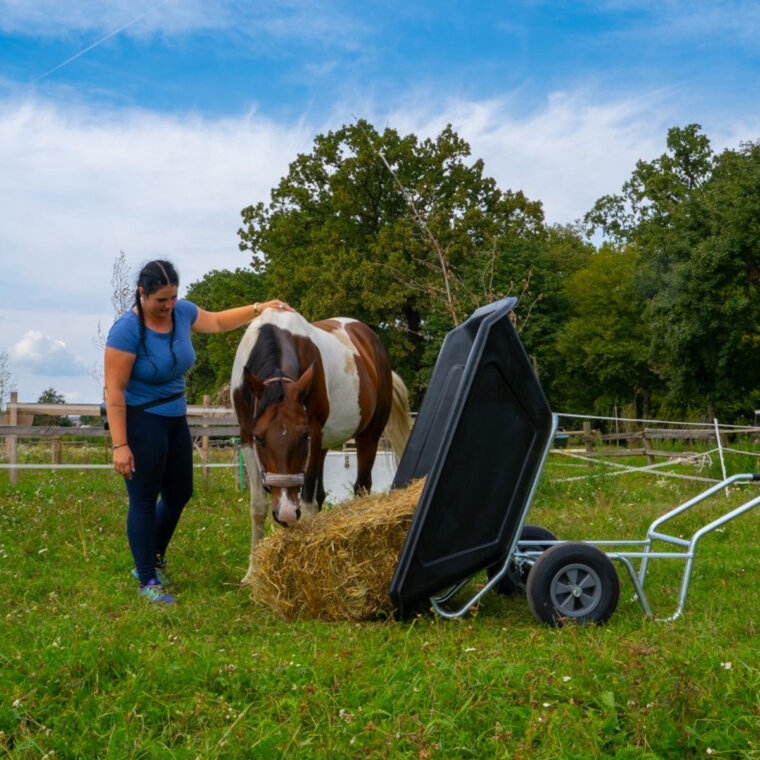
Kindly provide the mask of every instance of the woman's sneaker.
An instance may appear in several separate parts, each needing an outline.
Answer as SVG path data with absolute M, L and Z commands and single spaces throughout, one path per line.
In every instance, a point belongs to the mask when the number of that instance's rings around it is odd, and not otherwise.
M 176 598 L 166 592 L 164 588 L 158 579 L 154 578 L 144 585 L 139 587 L 138 591 L 138 595 L 143 597 L 153 603 L 171 604 L 176 603 Z
M 167 587 L 171 587 L 175 585 L 172 580 L 168 577 L 166 570 L 166 563 L 164 563 L 163 567 L 155 567 L 155 576 L 161 585 Z M 131 575 L 139 582 L 139 575 L 137 569 L 133 568 L 131 571 Z

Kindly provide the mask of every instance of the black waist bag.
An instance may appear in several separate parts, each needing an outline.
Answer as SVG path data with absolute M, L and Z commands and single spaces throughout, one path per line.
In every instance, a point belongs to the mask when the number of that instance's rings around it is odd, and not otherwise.
M 180 398 L 184 395 L 184 391 L 180 391 L 169 396 L 156 399 L 134 406 L 127 405 L 127 413 L 139 412 Z M 104 429 L 109 430 L 105 402 L 100 404 L 100 415 L 104 425 Z

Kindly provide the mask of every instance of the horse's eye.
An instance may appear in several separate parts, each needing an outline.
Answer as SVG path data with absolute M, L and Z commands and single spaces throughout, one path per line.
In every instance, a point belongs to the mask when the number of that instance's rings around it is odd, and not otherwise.
M 253 437 L 255 444 L 259 445 L 260 446 L 264 446 L 264 440 L 261 436 L 257 435 L 254 435 Z
M 301 442 L 308 442 L 310 439 L 310 431 L 307 431 L 302 434 L 301 438 Z

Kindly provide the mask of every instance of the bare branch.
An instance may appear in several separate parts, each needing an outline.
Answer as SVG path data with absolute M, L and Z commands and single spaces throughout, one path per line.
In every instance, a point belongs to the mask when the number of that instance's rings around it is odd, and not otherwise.
M 131 279 L 131 272 L 127 262 L 125 253 L 123 249 L 113 261 L 111 281 L 112 289 L 111 302 L 114 310 L 113 323 L 131 307 L 134 301 L 134 290 Z M 104 371 L 101 362 L 96 362 L 91 366 L 90 375 L 101 389 L 104 385 Z M 97 335 L 91 340 L 102 352 L 105 348 L 107 336 L 103 329 L 100 321 L 98 321 Z
M 403 184 L 381 150 L 377 148 L 359 121 L 357 123 L 364 133 L 372 150 L 377 154 L 395 181 L 411 209 L 415 220 L 428 237 L 438 258 L 445 286 L 447 307 L 455 326 L 459 323 L 451 292 L 449 271 L 445 255 L 437 239 L 428 226 L 426 220 L 418 210 L 411 194 Z

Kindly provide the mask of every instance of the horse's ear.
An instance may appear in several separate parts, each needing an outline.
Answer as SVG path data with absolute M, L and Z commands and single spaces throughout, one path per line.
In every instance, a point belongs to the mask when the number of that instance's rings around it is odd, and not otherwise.
M 260 379 L 250 371 L 248 367 L 244 365 L 243 372 L 245 381 L 247 385 L 253 393 L 256 398 L 260 398 L 264 389 L 264 385 Z
M 297 391 L 299 399 L 302 403 L 305 403 L 314 377 L 315 363 L 313 362 L 299 378 L 295 383 L 295 387 Z

